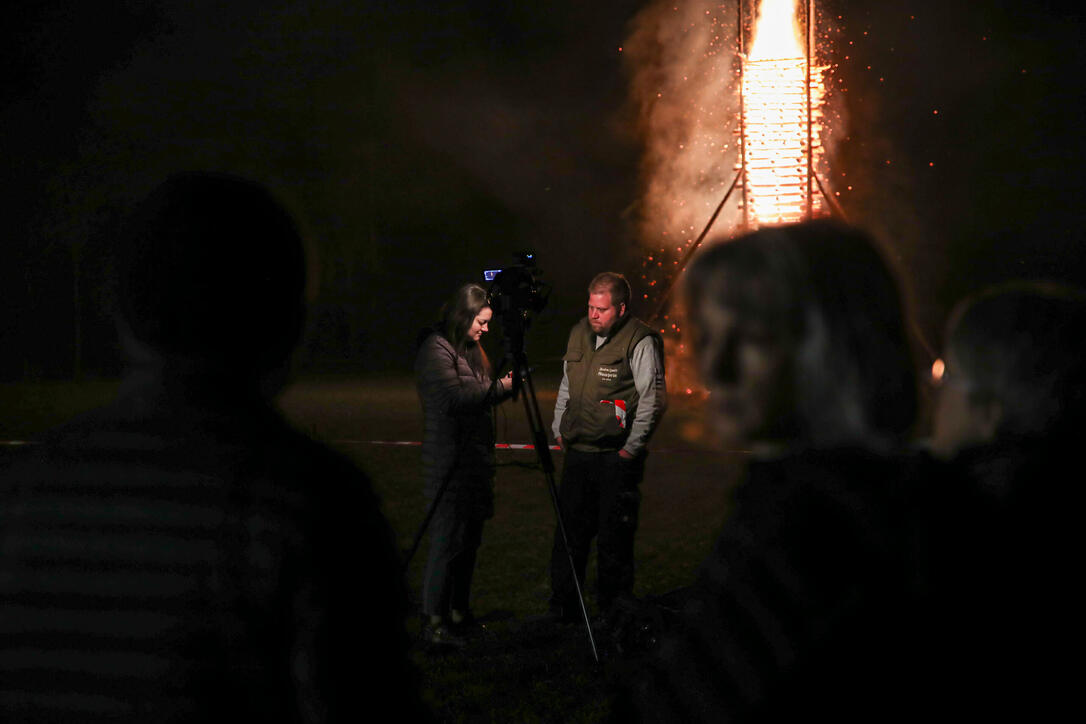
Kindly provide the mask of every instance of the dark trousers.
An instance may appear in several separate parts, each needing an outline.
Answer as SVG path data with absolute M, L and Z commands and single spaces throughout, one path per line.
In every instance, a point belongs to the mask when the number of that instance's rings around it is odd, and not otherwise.
M 456 511 L 454 506 L 442 502 L 430 523 L 431 541 L 422 590 L 423 612 L 428 615 L 448 618 L 450 610 L 467 613 L 469 609 L 470 588 L 475 566 L 477 552 L 481 542 L 484 519 L 468 517 Z
M 600 611 L 606 611 L 618 596 L 632 593 L 634 576 L 633 548 L 640 503 L 639 485 L 644 473 L 645 453 L 634 460 L 622 459 L 617 452 L 591 453 L 567 449 L 558 497 L 578 580 L 583 583 L 592 538 L 597 538 L 597 603 Z M 567 613 L 578 610 L 576 593 L 568 559 L 559 532 L 556 528 L 551 561 L 552 607 L 560 607 Z

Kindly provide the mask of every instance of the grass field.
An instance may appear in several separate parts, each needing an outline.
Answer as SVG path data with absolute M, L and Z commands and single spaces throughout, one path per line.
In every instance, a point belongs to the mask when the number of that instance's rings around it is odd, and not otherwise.
M 473 590 L 472 607 L 489 632 L 460 653 L 438 655 L 419 649 L 414 656 L 425 678 L 427 700 L 442 721 L 596 722 L 606 718 L 605 669 L 595 667 L 583 627 L 530 624 L 525 619 L 545 610 L 549 589 L 548 565 L 555 520 L 544 476 L 532 451 L 498 452 L 495 517 L 486 524 Z M 713 450 L 704 440 L 699 403 L 693 397 L 675 396 L 653 443 L 642 488 L 643 500 L 635 552 L 637 595 L 660 594 L 689 583 L 727 512 L 729 497 L 744 455 Z M 403 549 L 408 548 L 425 513 L 420 477 L 420 448 L 376 443 L 420 440 L 422 416 L 410 377 L 367 379 L 340 377 L 302 380 L 289 387 L 280 398 L 281 409 L 298 428 L 342 451 L 369 473 Z M 0 384 L 0 440 L 27 440 L 73 415 L 108 400 L 116 390 L 115 381 L 91 381 L 79 383 Z M 509 402 L 499 410 L 498 435 L 501 442 L 531 442 L 521 403 Z M 540 407 L 548 424 L 558 380 L 536 379 Z M 420 587 L 426 542 L 407 571 L 412 592 Z M 590 560 L 586 591 L 594 591 L 594 560 Z M 555 452 L 555 465 L 561 471 L 562 455 Z M 412 618 L 408 629 L 416 631 L 419 623 Z

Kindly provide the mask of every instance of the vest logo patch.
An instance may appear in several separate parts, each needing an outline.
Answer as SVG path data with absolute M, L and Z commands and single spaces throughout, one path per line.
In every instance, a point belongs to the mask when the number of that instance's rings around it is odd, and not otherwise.
M 600 379 L 605 382 L 613 382 L 617 380 L 620 372 L 620 368 L 602 365 L 597 368 L 597 374 Z

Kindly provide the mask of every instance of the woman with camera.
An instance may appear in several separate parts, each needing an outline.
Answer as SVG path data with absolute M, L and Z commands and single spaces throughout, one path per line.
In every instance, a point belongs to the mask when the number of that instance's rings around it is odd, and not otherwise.
M 441 322 L 422 332 L 415 367 L 417 388 L 424 415 L 424 435 L 422 451 L 426 496 L 430 504 L 440 495 L 430 526 L 431 541 L 422 590 L 424 622 L 422 637 L 429 644 L 460 647 L 474 623 L 469 604 L 470 588 L 484 521 L 493 516 L 494 440 L 491 408 L 508 397 L 512 386 L 512 376 L 493 381 L 493 370 L 480 342 L 493 316 L 484 287 L 470 283 L 462 286 L 444 307 Z

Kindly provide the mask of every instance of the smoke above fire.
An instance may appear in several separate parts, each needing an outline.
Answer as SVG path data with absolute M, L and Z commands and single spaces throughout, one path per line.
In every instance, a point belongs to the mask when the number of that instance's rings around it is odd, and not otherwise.
M 677 257 L 697 237 L 734 178 L 738 159 L 737 116 L 739 111 L 736 7 L 703 0 L 680 2 L 658 2 L 638 14 L 623 50 L 632 70 L 631 94 L 644 144 L 642 167 L 643 189 L 639 207 L 638 236 L 653 257 L 651 267 L 649 282 L 661 282 L 670 270 L 665 265 L 677 266 Z M 739 218 L 731 207 L 716 221 L 720 228 L 732 228 Z

